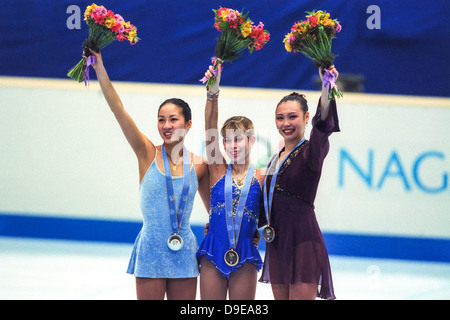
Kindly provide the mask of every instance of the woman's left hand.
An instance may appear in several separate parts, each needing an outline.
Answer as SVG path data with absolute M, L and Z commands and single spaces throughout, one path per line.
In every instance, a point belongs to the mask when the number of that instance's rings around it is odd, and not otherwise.
M 331 68 L 326 69 L 329 71 L 329 72 L 335 75 L 335 81 L 336 81 L 339 75 L 339 73 L 337 69 L 336 69 L 334 65 L 333 65 L 329 67 Z M 324 70 L 324 68 L 323 67 L 319 67 L 319 75 L 322 82 L 323 82 Z
M 217 94 L 219 91 L 219 86 L 221 78 L 222 64 L 218 64 L 217 68 L 217 72 L 215 76 L 216 78 L 214 84 L 210 87 L 208 87 L 208 91 L 213 94 Z M 212 78 L 214 75 L 214 68 L 211 64 L 208 69 L 205 73 L 205 77 L 208 79 Z

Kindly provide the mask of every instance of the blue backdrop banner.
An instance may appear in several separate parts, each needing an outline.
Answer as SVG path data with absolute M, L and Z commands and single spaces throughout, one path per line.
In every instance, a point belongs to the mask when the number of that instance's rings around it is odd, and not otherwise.
M 448 88 L 450 67 L 447 61 L 450 50 L 450 31 L 447 20 L 447 14 L 450 10 L 450 2 L 445 0 L 427 1 L 412 0 L 384 1 L 372 1 L 306 0 L 302 1 L 236 0 L 211 1 L 205 0 L 181 1 L 177 0 L 127 1 L 106 0 L 96 3 L 120 14 L 138 27 L 138 36 L 143 40 L 134 46 L 116 42 L 103 50 L 104 61 L 112 80 L 165 83 L 198 84 L 213 55 L 217 32 L 213 26 L 213 9 L 222 6 L 250 12 L 251 19 L 257 23 L 261 20 L 271 35 L 271 41 L 260 51 L 255 52 L 250 56 L 246 55 L 225 67 L 222 85 L 305 90 L 317 89 L 313 79 L 317 74 L 313 64 L 301 55 L 286 52 L 282 40 L 293 24 L 305 17 L 305 11 L 320 9 L 330 12 L 333 18 L 338 18 L 343 28 L 333 43 L 333 52 L 339 56 L 334 61 L 341 73 L 357 74 L 363 76 L 365 92 L 375 93 L 450 96 Z M 67 71 L 79 61 L 82 50 L 81 46 L 89 31 L 83 19 L 84 9 L 92 2 L 63 0 L 54 1 L 16 0 L 3 5 L 0 14 L 0 75 L 62 78 L 66 78 Z

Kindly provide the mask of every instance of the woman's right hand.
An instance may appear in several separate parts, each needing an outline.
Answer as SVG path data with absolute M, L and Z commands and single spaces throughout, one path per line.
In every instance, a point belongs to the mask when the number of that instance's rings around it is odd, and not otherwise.
M 206 223 L 205 227 L 204 228 L 204 236 L 206 237 L 209 231 L 209 223 Z

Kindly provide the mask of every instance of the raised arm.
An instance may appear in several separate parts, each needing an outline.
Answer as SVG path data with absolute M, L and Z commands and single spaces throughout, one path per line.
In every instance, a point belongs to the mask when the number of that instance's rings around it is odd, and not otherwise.
M 99 83 L 104 96 L 111 110 L 115 116 L 127 140 L 137 156 L 139 160 L 146 159 L 153 159 L 155 154 L 155 147 L 151 141 L 139 130 L 134 121 L 125 109 L 119 96 L 113 86 L 110 80 L 106 70 L 103 64 L 101 53 L 97 53 L 91 50 L 91 53 L 95 55 L 96 59 L 96 63 L 92 66 L 96 72 Z
M 325 120 L 327 119 L 330 107 L 330 103 L 331 103 L 328 99 L 328 91 L 324 84 L 323 83 L 323 68 L 319 68 L 319 74 L 322 81 L 322 92 L 320 100 L 320 107 L 319 105 L 320 111 L 321 119 Z M 339 75 L 339 74 L 337 70 L 333 64 L 328 70 L 332 73 L 335 74 L 335 79 L 336 81 Z
M 219 88 L 220 81 L 221 75 L 221 64 L 218 68 L 218 70 L 215 82 L 213 86 L 207 88 L 207 97 L 205 109 L 205 130 L 218 130 L 218 98 L 220 89 Z M 213 76 L 212 75 L 213 68 L 211 65 L 205 73 L 205 77 L 209 78 Z M 207 142 L 207 146 L 212 142 Z
M 214 85 L 208 88 L 207 98 L 205 108 L 205 122 L 206 144 L 206 149 L 211 185 L 218 181 L 223 175 L 226 169 L 226 161 L 220 151 L 220 141 L 219 143 L 220 136 L 218 126 L 218 104 L 219 86 L 221 75 L 221 65 L 218 66 L 218 71 Z M 212 66 L 211 65 L 205 75 L 209 79 L 212 75 Z
M 318 104 L 317 111 L 311 122 L 313 127 L 311 131 L 308 147 L 306 153 L 309 167 L 314 171 L 320 170 L 324 160 L 329 150 L 329 136 L 334 132 L 340 131 L 339 122 L 336 105 L 337 102 L 328 100 L 327 88 L 322 84 L 322 93 Z M 337 70 L 333 66 L 328 70 L 336 75 L 336 79 L 338 75 Z M 323 79 L 322 69 L 320 69 L 320 75 Z

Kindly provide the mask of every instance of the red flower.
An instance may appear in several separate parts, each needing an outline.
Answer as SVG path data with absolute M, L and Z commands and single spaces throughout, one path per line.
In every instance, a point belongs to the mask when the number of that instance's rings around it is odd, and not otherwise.
M 114 16 L 114 15 L 113 11 L 109 10 L 108 10 L 105 16 L 105 18 L 113 18 Z
M 312 27 L 316 27 L 318 22 L 318 20 L 317 16 L 310 16 L 309 15 L 308 20 Z
M 222 13 L 222 11 L 224 11 L 228 9 L 226 8 L 221 7 L 221 8 L 217 10 L 217 16 L 221 17 Z

